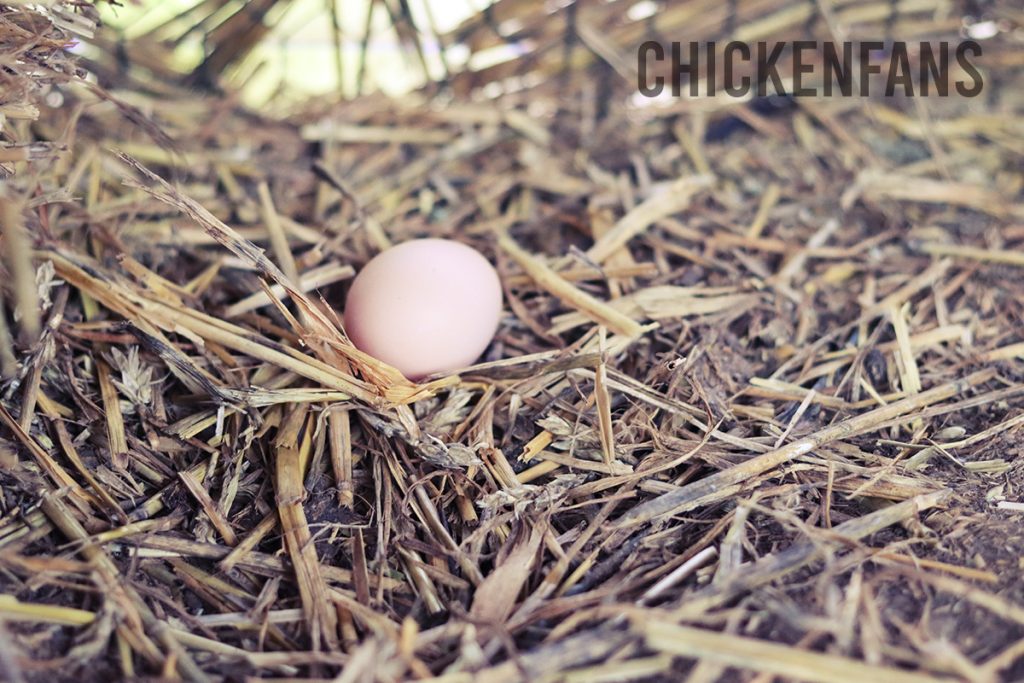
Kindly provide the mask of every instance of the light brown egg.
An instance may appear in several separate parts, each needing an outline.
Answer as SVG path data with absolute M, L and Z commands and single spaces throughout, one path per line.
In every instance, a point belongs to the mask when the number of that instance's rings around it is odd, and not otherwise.
M 497 272 L 483 255 L 463 243 L 442 239 L 420 239 L 403 243 L 384 251 L 368 262 L 352 283 L 346 302 L 344 321 L 346 331 L 357 348 L 395 367 L 410 379 L 416 380 L 431 374 L 458 370 L 476 361 L 490 343 L 497 329 L 502 309 L 502 288 Z

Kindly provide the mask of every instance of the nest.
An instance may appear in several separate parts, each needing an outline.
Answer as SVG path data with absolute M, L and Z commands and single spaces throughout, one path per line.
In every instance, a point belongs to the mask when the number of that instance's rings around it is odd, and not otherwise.
M 987 4 L 983 17 L 966 2 L 677 2 L 644 19 L 627 20 L 622 3 L 502 1 L 446 36 L 475 52 L 517 40 L 518 56 L 482 70 L 453 70 L 397 101 L 377 94 L 310 101 L 273 115 L 243 107 L 226 74 L 267 31 L 260 19 L 275 2 L 252 2 L 198 26 L 210 36 L 206 60 L 190 73 L 175 72 L 158 58 L 172 41 L 151 35 L 81 60 L 65 49 L 77 34 L 102 47 L 118 45 L 85 3 L 0 3 L 0 304 L 0 679 L 7 681 L 150 679 L 400 681 L 778 680 L 939 682 L 1016 680 L 1024 676 L 1020 439 L 1024 422 L 1024 202 L 1020 10 L 1011 2 Z M 827 37 L 834 34 L 955 41 L 967 23 L 985 20 L 1000 28 L 978 60 L 988 85 L 981 98 L 676 100 L 650 107 L 636 101 L 632 54 L 643 39 Z M 414 383 L 350 345 L 339 320 L 347 279 L 387 245 L 424 235 L 454 238 L 482 250 L 499 268 L 507 305 L 497 337 L 478 366 Z M 414 45 L 421 32 L 402 3 L 385 3 L 400 37 Z

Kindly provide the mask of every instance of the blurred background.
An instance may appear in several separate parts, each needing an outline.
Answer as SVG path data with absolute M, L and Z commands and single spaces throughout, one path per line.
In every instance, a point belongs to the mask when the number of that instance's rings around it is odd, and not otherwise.
M 157 82 L 185 84 L 201 90 L 216 89 L 237 92 L 248 106 L 273 107 L 320 94 L 347 100 L 373 91 L 396 96 L 432 84 L 451 87 L 451 94 L 490 98 L 511 90 L 534 87 L 556 73 L 592 68 L 602 88 L 636 85 L 636 49 L 644 40 L 673 41 L 706 40 L 878 40 L 931 41 L 969 38 L 983 42 L 1004 35 L 984 67 L 1021 60 L 1005 50 L 1023 42 L 1016 3 L 940 0 L 804 3 L 757 0 L 664 2 L 655 0 L 295 0 L 140 0 L 123 4 L 100 2 L 95 9 L 105 30 L 75 47 L 101 77 L 108 71 L 111 51 L 125 72 L 146 68 L 151 80 L 137 73 L 125 84 L 146 91 Z M 124 83 L 124 72 L 108 82 Z
M 226 84 L 240 86 L 246 103 L 257 107 L 280 95 L 292 100 L 312 95 L 337 94 L 349 98 L 374 89 L 395 96 L 444 77 L 450 69 L 479 68 L 514 56 L 515 45 L 498 45 L 470 56 L 468 47 L 450 36 L 461 24 L 491 7 L 493 0 L 402 0 L 396 3 L 379 0 L 287 0 L 275 2 L 225 2 L 221 0 L 143 0 L 126 6 L 100 5 L 102 21 L 127 41 L 142 39 L 162 43 L 161 55 L 174 70 L 188 72 L 201 67 L 210 45 L 226 33 L 237 32 L 249 35 L 235 46 L 240 52 L 252 48 L 223 73 Z M 84 44 L 81 49 L 87 55 L 95 55 L 100 46 Z M 498 29 L 510 33 L 517 27 L 513 21 Z

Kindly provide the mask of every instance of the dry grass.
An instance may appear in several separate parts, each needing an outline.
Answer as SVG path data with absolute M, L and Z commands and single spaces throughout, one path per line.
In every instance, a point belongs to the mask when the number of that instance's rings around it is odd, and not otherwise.
M 533 45 L 526 55 L 393 102 L 372 94 L 344 102 L 310 101 L 280 120 L 239 108 L 234 98 L 193 89 L 242 57 L 264 28 L 215 46 L 201 74 L 171 74 L 155 56 L 168 47 L 149 35 L 126 47 L 127 71 L 108 58 L 86 63 L 100 84 L 81 84 L 60 46 L 85 19 L 0 3 L 0 270 L 0 679 L 7 681 L 151 679 L 397 681 L 1001 681 L 1024 677 L 1020 435 L 1024 419 L 1024 251 L 1020 55 L 1010 36 L 1023 17 L 1009 1 L 985 10 L 1009 30 L 984 45 L 989 91 L 981 100 L 798 100 L 780 108 L 757 101 L 674 101 L 661 108 L 629 105 L 633 46 L 654 29 L 669 39 L 697 36 L 790 37 L 798 33 L 954 37 L 964 8 L 940 0 L 892 3 L 677 2 L 641 23 L 623 20 L 623 2 L 589 3 L 542 18 L 533 0 L 505 0 L 443 39 L 479 49 L 520 37 Z M 347 280 L 380 248 L 420 235 L 453 237 L 478 247 L 499 266 L 507 304 L 498 336 L 479 365 L 417 385 L 352 347 L 338 322 Z M 416 42 L 422 28 L 395 11 L 402 39 Z M 522 19 L 513 36 L 493 31 L 511 16 Z M 479 86 L 503 82 L 506 93 L 482 98 Z M 242 9 L 218 29 L 248 25 Z

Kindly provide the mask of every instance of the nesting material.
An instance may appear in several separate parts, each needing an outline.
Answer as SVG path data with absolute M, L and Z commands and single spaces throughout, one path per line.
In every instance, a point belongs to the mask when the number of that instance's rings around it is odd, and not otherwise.
M 56 680 L 541 681 L 640 680 L 995 681 L 1024 679 L 1021 478 L 1024 468 L 1024 254 L 1019 3 L 689 0 L 661 4 L 642 18 L 643 3 L 502 1 L 446 34 L 399 3 L 374 3 L 419 65 L 434 64 L 427 45 L 465 45 L 477 70 L 447 62 L 424 88 L 396 101 L 367 91 L 245 111 L 234 89 L 258 69 L 247 59 L 290 3 L 234 3 L 119 38 L 93 26 L 86 2 L 0 2 L 0 681 Z M 639 100 L 631 59 L 643 39 L 952 39 L 988 20 L 998 29 L 979 62 L 991 89 L 978 99 Z M 419 238 L 456 239 L 494 263 L 505 298 L 499 325 L 483 356 L 422 380 L 353 344 L 343 305 L 355 275 L 387 248 Z M 209 53 L 194 71 L 176 72 L 167 52 L 200 36 Z M 64 46 L 89 33 L 96 49 L 76 58 Z M 494 64 L 485 51 L 509 43 L 515 58 Z

